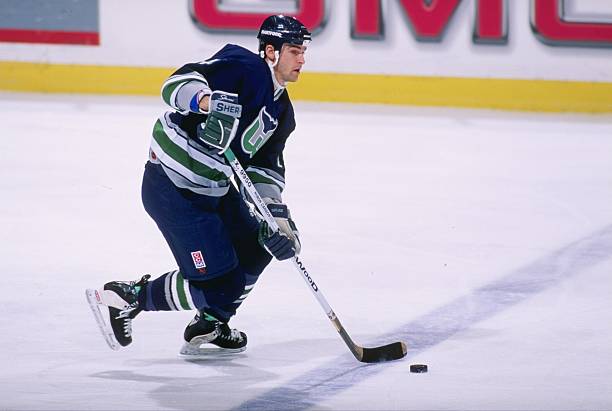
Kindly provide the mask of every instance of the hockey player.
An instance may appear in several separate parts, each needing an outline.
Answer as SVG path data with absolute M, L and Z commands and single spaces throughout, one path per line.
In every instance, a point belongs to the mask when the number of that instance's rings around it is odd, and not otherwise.
M 258 33 L 259 53 L 255 54 L 239 46 L 228 44 L 208 60 L 186 64 L 170 76 L 162 86 L 162 98 L 173 110 L 162 115 L 155 124 L 142 184 L 142 201 L 147 212 L 156 223 L 174 255 L 178 268 L 152 280 L 148 274 L 133 282 L 111 281 L 98 290 L 86 290 L 90 305 L 110 347 L 116 349 L 132 343 L 132 320 L 142 311 L 196 310 L 196 316 L 185 328 L 182 355 L 204 355 L 212 352 L 231 353 L 246 350 L 247 334 L 228 327 L 228 322 L 253 288 L 259 276 L 274 256 L 281 261 L 299 254 L 300 246 L 298 232 L 281 195 L 285 185 L 283 151 L 287 139 L 295 127 L 293 108 L 285 86 L 298 80 L 311 34 L 296 18 L 275 14 L 265 19 Z M 240 193 L 231 183 L 232 170 L 221 153 L 230 147 L 244 167 L 281 228 L 279 232 L 271 232 L 265 223 L 251 213 Z M 110 318 L 105 322 L 107 307 Z

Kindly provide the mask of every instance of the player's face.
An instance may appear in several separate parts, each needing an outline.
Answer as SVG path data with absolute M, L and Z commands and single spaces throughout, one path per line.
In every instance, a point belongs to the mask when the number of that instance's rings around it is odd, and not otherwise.
M 305 64 L 305 54 L 307 47 L 305 46 L 299 46 L 284 44 L 281 50 L 278 63 L 275 67 L 277 77 L 282 83 L 291 82 L 295 82 L 297 81 L 303 65 Z

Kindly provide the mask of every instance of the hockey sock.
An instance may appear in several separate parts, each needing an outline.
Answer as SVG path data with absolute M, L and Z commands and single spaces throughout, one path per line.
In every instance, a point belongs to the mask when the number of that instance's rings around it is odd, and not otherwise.
M 249 293 L 258 277 L 246 274 L 239 267 L 223 276 L 205 281 L 190 281 L 184 278 L 181 272 L 177 270 L 165 273 L 153 281 L 149 281 L 138 295 L 139 306 L 145 311 L 164 311 L 195 310 L 208 311 L 226 321 L 235 314 L 236 310 Z
M 245 274 L 246 283 L 245 284 L 243 293 L 227 307 L 225 307 L 227 312 L 228 311 L 232 313 L 235 314 L 237 310 L 247 297 L 254 287 L 257 280 L 260 276 L 256 275 Z
M 205 305 L 204 298 L 202 292 L 190 286 L 189 281 L 184 279 L 180 271 L 176 270 L 164 274 L 158 278 L 148 283 L 145 290 L 138 295 L 139 305 L 146 311 L 165 311 L 194 310 L 201 306 Z

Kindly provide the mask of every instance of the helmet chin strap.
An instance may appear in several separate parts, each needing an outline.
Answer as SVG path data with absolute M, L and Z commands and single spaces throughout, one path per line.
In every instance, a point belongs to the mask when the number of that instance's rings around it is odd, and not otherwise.
M 274 52 L 275 58 L 275 60 L 272 64 L 271 62 L 271 67 L 274 68 L 278 64 L 280 56 L 280 52 L 277 50 L 275 50 Z
M 274 62 L 270 62 L 270 61 L 266 56 L 264 51 L 263 50 L 259 52 L 261 58 L 265 59 L 268 64 L 273 68 L 278 64 L 280 56 L 280 52 L 277 50 L 274 51 L 275 58 Z
M 273 69 L 277 66 L 279 59 L 279 52 L 275 50 L 275 54 L 276 58 L 274 62 L 267 58 L 265 60 L 270 70 L 271 76 L 273 81 L 275 92 L 286 87 L 287 86 L 283 83 L 279 82 L 276 76 L 275 69 Z

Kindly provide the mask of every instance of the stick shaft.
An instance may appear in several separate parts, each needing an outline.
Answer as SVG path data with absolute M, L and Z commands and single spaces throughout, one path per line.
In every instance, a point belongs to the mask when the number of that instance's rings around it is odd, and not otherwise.
M 341 336 L 343 340 L 357 359 L 361 361 L 363 357 L 363 348 L 356 345 L 352 340 L 342 325 L 327 301 L 322 292 L 298 256 L 296 255 L 292 260 L 294 265 L 323 309 L 326 315 Z M 261 214 L 268 225 L 274 231 L 278 231 L 279 227 L 264 201 L 256 189 L 242 166 L 229 147 L 223 153 L 229 162 L 232 168 L 240 180 L 242 184 L 254 202 L 256 207 Z

